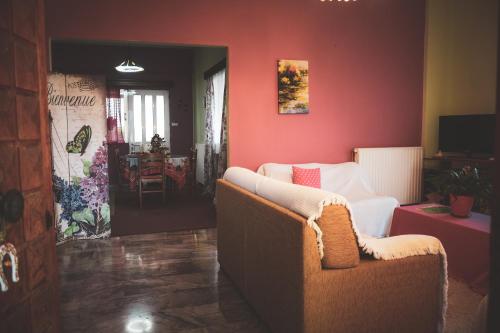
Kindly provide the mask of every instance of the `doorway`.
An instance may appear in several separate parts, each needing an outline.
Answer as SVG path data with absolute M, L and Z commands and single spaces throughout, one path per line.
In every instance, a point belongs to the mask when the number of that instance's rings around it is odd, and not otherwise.
M 106 128 L 106 145 L 108 157 L 109 199 L 111 226 L 111 237 L 119 236 L 215 227 L 215 209 L 213 203 L 215 178 L 221 175 L 227 164 L 227 141 L 226 136 L 227 102 L 226 47 L 210 47 L 109 43 L 75 41 L 52 41 L 52 72 L 85 76 L 100 77 L 105 83 L 105 118 L 101 119 Z M 141 167 L 141 157 L 154 151 L 165 156 L 162 168 L 147 170 Z M 138 72 L 119 72 L 114 68 L 127 59 L 144 70 Z M 74 232 L 66 232 L 65 236 L 69 238 L 79 238 L 81 228 L 75 227 Z M 159 178 L 158 182 L 143 182 L 146 177 L 153 177 L 156 171 Z M 153 149 L 152 139 L 156 134 L 158 147 Z M 71 221 L 63 226 L 77 225 L 80 221 Z M 159 193 L 144 192 L 165 192 L 166 199 Z

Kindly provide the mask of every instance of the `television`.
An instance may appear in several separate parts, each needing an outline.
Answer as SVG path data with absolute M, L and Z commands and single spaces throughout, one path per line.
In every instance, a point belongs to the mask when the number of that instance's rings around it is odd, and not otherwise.
M 442 152 L 449 153 L 462 153 L 468 155 L 487 155 L 492 156 L 494 153 L 495 127 L 496 122 L 495 118 L 495 114 L 480 114 L 476 115 L 465 115 L 443 116 L 439 116 L 439 148 Z

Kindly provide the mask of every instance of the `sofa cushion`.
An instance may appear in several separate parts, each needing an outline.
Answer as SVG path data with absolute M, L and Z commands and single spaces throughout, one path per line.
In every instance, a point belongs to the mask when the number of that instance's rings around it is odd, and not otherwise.
M 262 178 L 262 176 L 248 169 L 243 168 L 239 167 L 229 167 L 226 171 L 223 177 L 226 180 L 247 190 L 254 194 L 258 193 L 256 187 L 258 183 Z
M 348 268 L 357 266 L 360 260 L 358 244 L 355 235 L 350 218 L 349 212 L 346 207 L 339 205 L 331 205 L 323 208 L 322 214 L 317 223 L 323 234 L 322 238 L 324 246 L 324 255 L 322 259 L 322 266 L 325 268 Z
M 399 206 L 398 201 L 393 197 L 367 194 L 366 196 L 359 196 L 348 199 L 351 207 L 352 216 L 360 233 L 378 238 L 389 235 L 394 209 Z
M 311 163 L 299 164 L 293 164 L 293 166 L 304 168 L 320 168 L 321 178 L 321 189 L 342 195 L 349 199 L 347 196 L 358 193 L 375 193 L 370 184 L 368 177 L 359 164 L 352 162 L 344 162 L 346 163 L 332 164 Z M 292 183 L 292 164 L 265 163 L 259 167 L 257 173 L 275 179 L 290 183 Z
M 302 168 L 294 166 L 292 168 L 292 180 L 294 184 L 302 185 L 317 188 L 321 188 L 321 177 L 319 168 Z
M 310 163 L 304 164 L 294 164 L 294 166 L 305 168 L 320 168 L 321 178 L 321 189 L 330 192 L 339 194 L 345 197 L 351 205 L 352 216 L 360 233 L 375 237 L 382 237 L 387 236 L 390 229 L 391 222 L 394 209 L 400 205 L 394 197 L 382 196 L 374 192 L 370 184 L 368 177 L 359 164 L 352 162 L 345 163 L 333 164 Z M 259 167 L 257 172 L 262 175 L 275 179 L 290 183 L 292 182 L 292 164 L 265 163 Z

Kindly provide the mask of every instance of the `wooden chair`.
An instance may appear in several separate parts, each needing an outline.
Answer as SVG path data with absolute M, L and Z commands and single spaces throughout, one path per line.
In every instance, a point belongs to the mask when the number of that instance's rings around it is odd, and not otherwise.
M 162 201 L 164 204 L 166 195 L 165 186 L 165 156 L 162 154 L 155 154 L 148 153 L 144 154 L 141 154 L 139 158 L 139 202 L 140 208 L 142 208 L 143 196 L 144 193 L 162 193 Z M 151 185 L 158 185 L 151 189 Z
M 197 182 L 196 181 L 196 171 L 197 155 L 197 151 L 196 146 L 194 146 L 189 150 L 191 151 L 191 155 L 188 162 L 189 167 L 189 171 L 187 175 L 187 181 L 190 189 L 190 193 L 191 195 L 195 193 L 196 193 Z
M 190 165 L 190 176 L 193 187 L 193 189 L 196 185 L 196 172 L 197 154 L 197 150 L 196 146 L 194 146 L 189 150 L 191 150 Z

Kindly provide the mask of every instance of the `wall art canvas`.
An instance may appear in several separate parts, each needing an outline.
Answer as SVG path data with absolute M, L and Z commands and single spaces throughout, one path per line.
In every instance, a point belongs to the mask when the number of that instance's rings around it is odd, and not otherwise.
M 308 61 L 296 60 L 278 60 L 278 94 L 279 114 L 305 114 L 309 113 L 308 65 Z
M 52 118 L 51 127 L 53 158 L 53 182 L 56 213 L 57 239 L 58 244 L 71 239 L 92 239 L 109 237 L 111 228 L 108 183 L 107 150 L 105 144 L 107 130 L 105 104 L 106 90 L 104 77 L 98 76 L 53 74 L 48 75 L 48 100 L 49 110 Z

